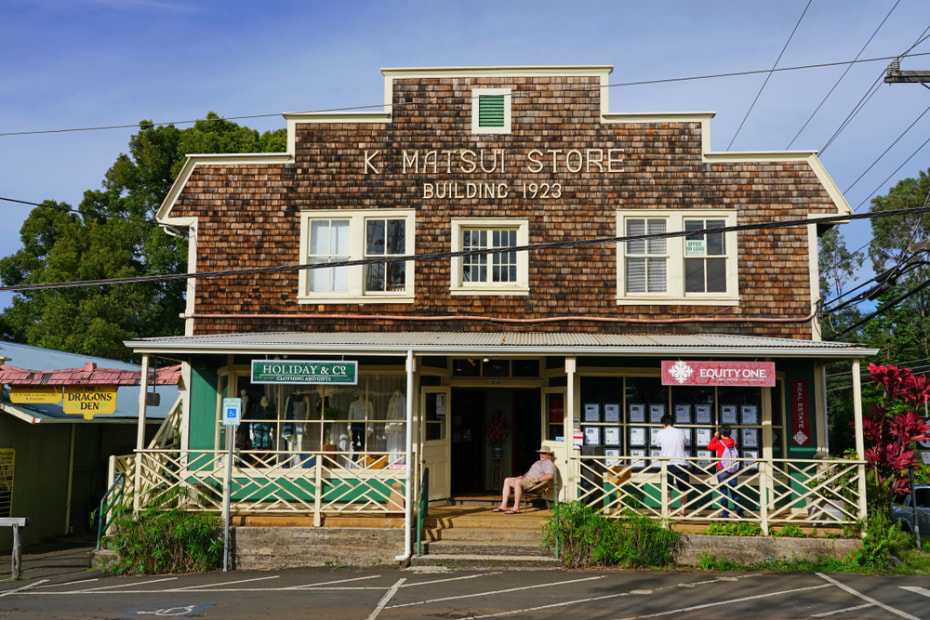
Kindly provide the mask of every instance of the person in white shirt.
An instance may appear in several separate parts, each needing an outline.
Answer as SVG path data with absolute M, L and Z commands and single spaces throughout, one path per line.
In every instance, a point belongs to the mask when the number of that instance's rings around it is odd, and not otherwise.
M 688 500 L 689 476 L 689 464 L 686 458 L 688 454 L 687 448 L 689 441 L 685 432 L 673 426 L 673 419 L 671 415 L 667 414 L 662 417 L 661 422 L 664 428 L 656 435 L 656 440 L 661 449 L 660 456 L 670 458 L 667 465 L 668 487 L 668 500 L 670 510 L 672 501 L 672 487 L 676 485 L 680 494 L 680 509 L 679 516 L 684 516 L 685 508 Z

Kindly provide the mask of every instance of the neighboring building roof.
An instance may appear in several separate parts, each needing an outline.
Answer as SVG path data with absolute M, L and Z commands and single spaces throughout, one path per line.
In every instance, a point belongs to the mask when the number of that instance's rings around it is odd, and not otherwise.
M 412 350 L 415 354 L 460 355 L 508 354 L 517 355 L 632 355 L 651 356 L 780 357 L 858 359 L 877 354 L 877 350 L 853 343 L 813 341 L 719 334 L 676 335 L 672 334 L 628 334 L 492 332 L 287 332 L 283 333 L 248 333 L 154 338 L 126 341 L 127 346 L 139 353 L 186 353 L 199 354 L 262 353 L 295 354 L 310 353 L 321 355 L 331 353 L 364 355 L 402 354 Z
M 14 378 L 20 378 L 19 384 L 42 384 L 51 385 L 83 382 L 79 380 L 82 374 L 92 379 L 85 365 L 96 365 L 99 378 L 127 378 L 129 373 L 139 374 L 142 370 L 138 365 L 104 358 L 83 355 L 8 342 L 0 342 L 0 357 L 4 361 L 0 368 L 0 385 L 11 385 Z M 140 389 L 138 385 L 120 385 L 117 390 L 116 413 L 97 416 L 90 420 L 85 420 L 82 416 L 63 414 L 62 405 L 10 403 L 6 390 L 0 392 L 0 410 L 30 423 L 70 422 L 85 423 L 136 423 L 138 416 Z M 157 390 L 160 396 L 160 405 L 147 407 L 146 422 L 160 423 L 172 409 L 179 396 L 176 375 L 172 385 L 162 385 L 160 380 Z M 62 383 L 58 383 L 47 380 L 56 375 Z

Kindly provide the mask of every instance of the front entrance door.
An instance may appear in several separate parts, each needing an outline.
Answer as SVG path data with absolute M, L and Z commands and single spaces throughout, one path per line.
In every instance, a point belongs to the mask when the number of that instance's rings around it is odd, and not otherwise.
M 451 447 L 448 421 L 449 417 L 450 387 L 422 387 L 421 392 L 420 442 L 423 448 L 421 459 L 422 467 L 429 468 L 429 500 L 448 498 L 451 494 Z
M 522 474 L 538 457 L 535 451 L 541 446 L 542 432 L 540 410 L 540 390 L 535 388 L 494 388 L 458 387 L 451 390 L 451 446 L 452 462 L 451 491 L 453 495 L 499 493 L 502 477 Z M 508 432 L 504 441 L 495 444 L 491 442 L 487 432 L 489 420 L 499 414 L 507 424 Z M 494 456 L 493 449 L 496 444 L 502 450 L 500 456 Z

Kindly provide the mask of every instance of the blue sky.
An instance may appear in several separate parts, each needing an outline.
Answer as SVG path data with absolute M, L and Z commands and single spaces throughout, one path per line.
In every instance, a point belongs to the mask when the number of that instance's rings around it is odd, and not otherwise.
M 855 64 L 838 83 L 846 65 L 773 72 L 766 82 L 767 73 L 675 81 L 704 76 L 787 68 L 898 56 L 911 48 L 930 28 L 930 1 L 913 0 L 653 0 L 649 2 L 576 0 L 419 1 L 211 0 L 3 0 L 0 13 L 0 197 L 32 202 L 50 199 L 78 206 L 85 190 L 97 188 L 142 119 L 182 126 L 213 111 L 224 117 L 259 116 L 235 121 L 262 131 L 285 127 L 281 113 L 383 104 L 382 67 L 557 65 L 612 65 L 611 112 L 714 111 L 710 142 L 714 151 L 820 150 L 824 165 L 853 208 L 863 213 L 873 195 L 886 193 L 895 182 L 930 168 L 930 148 L 919 148 L 930 134 L 930 114 L 914 122 L 930 105 L 930 91 L 919 84 L 880 85 L 838 135 L 834 135 L 885 72 L 888 60 Z M 0 255 L 7 256 L 20 248 L 19 228 L 32 207 L 0 200 Z M 902 60 L 902 70 L 930 70 L 929 39 L 912 48 L 911 54 L 929 54 Z M 868 244 L 870 225 L 859 221 L 843 228 L 850 250 Z M 132 127 L 86 131 L 63 131 L 117 125 Z M 0 293 L 0 307 L 9 304 L 10 293 Z

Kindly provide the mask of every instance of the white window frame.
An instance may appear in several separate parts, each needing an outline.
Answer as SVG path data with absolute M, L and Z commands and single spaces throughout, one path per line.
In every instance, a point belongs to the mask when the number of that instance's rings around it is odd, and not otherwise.
M 739 304 L 738 255 L 737 236 L 735 232 L 729 231 L 725 233 L 726 261 L 726 292 L 704 293 L 685 292 L 685 236 L 666 238 L 666 250 L 668 258 L 666 291 L 659 293 L 627 292 L 626 287 L 626 242 L 617 243 L 617 305 L 679 304 L 735 306 Z M 688 209 L 684 210 L 617 210 L 617 237 L 626 236 L 626 219 L 666 219 L 666 232 L 683 232 L 686 219 L 714 219 L 723 220 L 728 228 L 737 225 L 737 210 Z
M 512 89 L 508 88 L 473 88 L 471 94 L 472 118 L 471 130 L 473 134 L 510 134 L 512 117 L 511 113 L 512 105 Z M 482 96 L 502 96 L 504 97 L 504 123 L 503 127 L 480 127 L 479 116 L 479 98 Z
M 370 219 L 403 219 L 405 223 L 405 255 L 415 255 L 415 209 L 384 209 L 340 210 L 304 210 L 300 216 L 300 255 L 302 264 L 309 264 L 311 223 L 315 220 L 349 220 L 349 260 L 360 260 L 366 258 L 365 251 L 366 222 Z M 404 291 L 365 292 L 365 265 L 353 265 L 348 267 L 348 291 L 313 292 L 309 290 L 310 283 L 309 270 L 304 268 L 299 271 L 297 300 L 302 304 L 361 303 L 414 303 L 414 261 L 405 261 Z
M 516 251 L 517 279 L 513 282 L 465 282 L 463 278 L 463 260 L 461 256 L 453 257 L 451 261 L 451 274 L 450 291 L 452 295 L 529 295 L 528 260 L 528 251 Z M 528 219 L 501 218 L 453 218 L 451 222 L 451 252 L 463 252 L 463 238 L 465 229 L 502 230 L 516 230 L 516 246 L 528 246 Z

